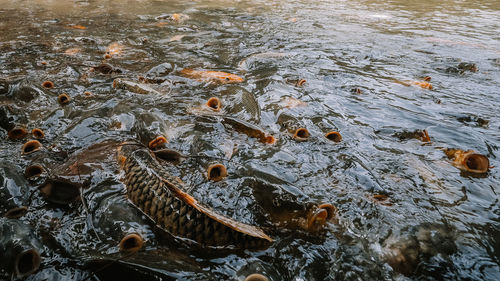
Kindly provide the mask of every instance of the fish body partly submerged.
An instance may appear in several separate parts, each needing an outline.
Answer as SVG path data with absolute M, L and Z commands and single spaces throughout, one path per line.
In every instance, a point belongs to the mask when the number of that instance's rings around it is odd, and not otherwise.
M 242 223 L 216 213 L 212 210 L 200 204 L 192 197 L 183 191 L 184 183 L 179 179 L 170 175 L 151 154 L 148 150 L 134 145 L 128 145 L 126 143 L 118 148 L 117 158 L 125 175 L 123 180 L 127 189 L 127 196 L 135 206 L 152 219 L 160 227 L 176 237 L 187 238 L 204 246 L 238 248 L 263 248 L 269 245 L 273 240 L 257 227 Z
M 0 279 L 2 279 L 5 272 L 9 273 L 11 275 L 11 279 L 23 278 L 37 271 L 40 265 L 42 259 L 38 250 L 43 247 L 36 237 L 34 231 L 26 224 L 18 220 L 13 220 L 0 217 Z
M 185 77 L 197 80 L 203 82 L 208 82 L 224 84 L 236 83 L 240 83 L 244 81 L 244 79 L 237 75 L 225 72 L 217 71 L 200 70 L 196 70 L 185 68 L 180 71 L 180 74 Z

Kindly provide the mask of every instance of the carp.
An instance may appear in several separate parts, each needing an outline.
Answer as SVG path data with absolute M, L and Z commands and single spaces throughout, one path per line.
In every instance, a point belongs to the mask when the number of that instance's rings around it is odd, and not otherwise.
M 42 245 L 35 236 L 33 230 L 27 225 L 20 221 L 4 218 L 0 218 L 0 268 L 5 270 L 14 277 L 18 278 L 22 278 L 32 274 L 38 270 L 42 259 L 40 255 L 39 249 L 42 249 Z M 2 278 L 2 274 L 0 274 L 0 279 Z
M 149 150 L 130 143 L 123 143 L 117 150 L 117 159 L 124 174 L 123 181 L 126 187 L 128 199 L 138 208 L 161 228 L 174 236 L 191 240 L 203 246 L 235 248 L 250 248 L 254 249 L 268 247 L 273 240 L 258 227 L 236 221 L 228 217 L 218 214 L 211 209 L 202 205 L 194 198 L 182 190 L 186 190 L 185 185 L 179 178 L 171 176 L 152 155 Z
M 185 68 L 180 71 L 180 74 L 185 77 L 197 80 L 203 82 L 209 82 L 217 84 L 240 83 L 244 81 L 244 79 L 237 75 L 225 72 L 217 71 L 200 70 L 196 70 Z

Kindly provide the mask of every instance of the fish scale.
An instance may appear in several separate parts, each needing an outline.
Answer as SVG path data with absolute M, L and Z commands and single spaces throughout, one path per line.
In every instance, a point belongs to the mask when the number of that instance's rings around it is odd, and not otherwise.
M 213 210 L 201 205 L 193 198 L 185 193 L 184 183 L 179 179 L 169 174 L 156 160 L 148 150 L 144 149 L 130 148 L 132 146 L 121 146 L 118 150 L 118 158 L 125 175 L 123 180 L 127 189 L 127 195 L 132 203 L 164 230 L 175 236 L 190 239 L 204 246 L 246 248 L 250 246 L 254 248 L 262 248 L 268 246 L 273 241 L 263 231 L 256 227 L 239 222 L 215 213 Z

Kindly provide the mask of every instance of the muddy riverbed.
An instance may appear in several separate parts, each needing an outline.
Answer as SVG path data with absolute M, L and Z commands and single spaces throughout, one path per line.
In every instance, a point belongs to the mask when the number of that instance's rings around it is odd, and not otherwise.
M 29 280 L 241 280 L 255 272 L 274 280 L 500 280 L 500 177 L 498 160 L 500 141 L 500 3 L 496 1 L 352 1 L 104 1 L 0 1 L 0 216 L 0 281 L 21 278 Z M 165 232 L 129 201 L 115 150 L 118 143 L 126 141 L 141 144 L 144 151 L 158 135 L 167 138 L 161 148 L 175 150 L 158 161 L 170 175 L 182 179 L 184 192 L 221 216 L 262 229 L 273 241 L 263 249 L 207 247 Z M 487 172 L 464 172 L 464 165 L 478 166 L 478 159 L 457 163 L 448 149 L 471 150 L 487 157 Z M 120 252 L 120 239 L 131 233 L 139 234 L 145 242 L 137 253 Z M 228 169 L 221 181 L 209 180 L 208 166 L 219 162 Z M 19 259 L 19 249 L 35 249 Z

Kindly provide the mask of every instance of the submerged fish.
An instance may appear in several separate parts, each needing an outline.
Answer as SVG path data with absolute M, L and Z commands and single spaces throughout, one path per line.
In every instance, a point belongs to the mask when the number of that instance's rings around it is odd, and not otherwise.
M 127 189 L 127 195 L 134 205 L 155 222 L 161 228 L 175 236 L 190 239 L 204 246 L 243 248 L 265 248 L 273 241 L 260 228 L 239 222 L 227 217 L 218 214 L 197 202 L 194 198 L 182 190 L 186 190 L 185 185 L 181 180 L 168 174 L 160 164 L 147 149 L 125 143 L 118 148 L 117 159 L 125 175 L 123 180 Z
M 274 144 L 277 140 L 272 136 L 267 134 L 260 128 L 254 125 L 239 119 L 230 117 L 224 117 L 222 121 L 223 124 L 231 126 L 232 128 L 241 133 L 243 133 L 250 137 L 258 139 L 261 143 Z
M 147 95 L 149 94 L 153 94 L 160 95 L 162 94 L 151 87 L 145 84 L 135 82 L 122 79 L 123 78 L 116 78 L 113 82 L 113 88 L 126 90 L 134 93 Z
M 240 83 L 244 81 L 244 79 L 237 75 L 225 72 L 215 71 L 200 70 L 196 70 L 185 68 L 180 71 L 180 74 L 185 77 L 193 79 L 204 82 L 208 82 L 224 84 L 233 83 Z
M 42 249 L 40 242 L 35 237 L 33 230 L 27 225 L 17 220 L 13 220 L 0 217 L 0 279 L 2 279 L 2 271 L 5 270 L 14 277 L 21 278 L 29 275 L 37 271 L 41 262 L 41 257 L 38 249 Z
M 274 52 L 266 52 L 262 53 L 259 53 L 253 54 L 246 58 L 242 60 L 238 63 L 238 69 L 239 69 L 243 71 L 247 71 L 252 69 L 257 65 L 266 62 L 273 61 L 287 57 L 290 55 L 286 53 Z
M 433 88 L 432 84 L 424 80 L 425 81 L 420 81 L 406 80 L 402 81 L 398 80 L 393 80 L 393 82 L 406 86 L 412 86 L 412 85 L 420 87 L 424 89 L 432 90 Z

